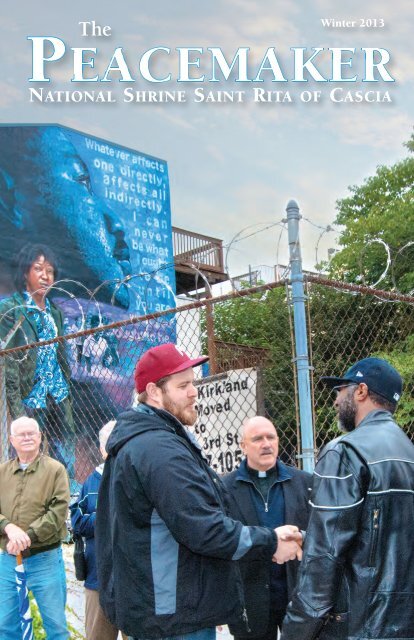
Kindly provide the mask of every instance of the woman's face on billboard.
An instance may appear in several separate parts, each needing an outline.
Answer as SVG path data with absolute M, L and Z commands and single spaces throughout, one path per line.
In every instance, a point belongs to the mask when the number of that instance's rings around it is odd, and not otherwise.
M 57 256 L 62 276 L 80 282 L 92 290 L 100 286 L 98 298 L 109 303 L 113 297 L 114 303 L 124 308 L 129 307 L 129 293 L 127 287 L 118 283 L 131 273 L 129 248 L 125 240 L 125 230 L 119 218 L 92 189 L 88 168 L 65 133 L 54 127 L 42 129 L 28 128 L 28 136 L 24 138 L 18 166 L 13 181 L 14 216 L 22 231 L 28 235 L 31 242 L 42 242 L 52 247 Z

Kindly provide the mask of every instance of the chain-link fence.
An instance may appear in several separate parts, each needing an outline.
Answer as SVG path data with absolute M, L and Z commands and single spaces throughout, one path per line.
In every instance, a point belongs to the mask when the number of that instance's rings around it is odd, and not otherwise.
M 314 386 L 315 436 L 317 450 L 338 434 L 335 424 L 335 413 L 332 406 L 332 399 L 317 382 L 322 375 L 340 375 L 356 361 L 369 356 L 375 356 L 387 359 L 402 374 L 404 381 L 404 391 L 396 413 L 397 422 L 413 440 L 414 433 L 414 298 L 390 292 L 374 290 L 354 285 L 332 282 L 316 277 L 308 277 L 308 318 Z
M 196 369 L 198 392 L 196 436 L 214 468 L 221 473 L 230 472 L 241 460 L 240 430 L 245 418 L 258 414 L 268 416 L 277 426 L 280 436 L 280 455 L 287 463 L 300 464 L 300 443 L 292 313 L 288 282 L 279 282 L 240 291 L 216 298 L 188 303 L 176 309 L 110 323 L 100 314 L 84 313 L 81 332 L 76 318 L 66 326 L 67 335 L 40 343 L 32 343 L 24 308 L 13 315 L 14 324 L 9 322 L 11 311 L 4 312 L 0 320 L 3 344 L 9 347 L 0 352 L 0 372 L 1 460 L 7 459 L 11 454 L 8 436 L 10 420 L 24 413 L 35 416 L 42 426 L 45 450 L 66 464 L 74 492 L 99 462 L 98 432 L 103 425 L 135 402 L 133 374 L 136 361 L 151 346 L 172 340 L 192 357 L 204 352 L 210 355 L 209 365 Z M 398 422 L 412 438 L 414 434 L 414 298 L 307 277 L 308 336 L 310 348 L 311 382 L 315 423 L 315 447 L 319 447 L 338 434 L 331 398 L 318 383 L 320 375 L 340 375 L 354 362 L 369 355 L 384 357 L 400 370 L 405 380 L 405 389 L 397 415 Z M 53 384 L 53 369 L 47 367 L 55 356 L 67 387 L 68 395 L 58 383 Z

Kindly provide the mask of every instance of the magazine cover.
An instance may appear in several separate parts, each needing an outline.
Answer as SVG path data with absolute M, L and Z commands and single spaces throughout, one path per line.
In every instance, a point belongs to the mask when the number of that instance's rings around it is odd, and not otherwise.
M 404 163 L 414 149 L 413 124 L 412 3 L 407 0 L 334 3 L 330 0 L 302 3 L 292 0 L 214 0 L 208 2 L 185 0 L 58 1 L 3 0 L 1 5 L 0 164 L 0 461 L 10 459 L 9 431 L 10 421 L 25 413 L 38 419 L 48 452 L 64 464 L 69 474 L 72 494 L 76 493 L 99 461 L 98 432 L 104 424 L 138 402 L 133 380 L 137 359 L 152 346 L 171 343 L 195 356 L 215 349 L 210 285 L 215 296 L 264 282 L 279 284 L 289 272 L 289 242 L 285 208 L 294 200 L 299 206 L 301 248 L 304 270 L 370 286 L 382 283 L 404 295 L 413 293 L 412 167 Z M 313 462 L 314 448 L 330 440 L 333 408 L 322 405 L 323 436 L 300 446 L 294 338 L 282 283 L 272 302 L 275 321 L 266 340 L 256 340 L 219 370 L 204 362 L 199 374 L 196 435 L 211 466 L 219 473 L 235 471 L 243 457 L 238 431 L 245 417 L 259 414 L 277 418 L 284 440 L 282 453 L 288 463 Z M 340 304 L 331 326 L 326 327 L 322 302 L 319 320 L 312 326 L 321 350 L 331 351 L 333 368 L 345 368 L 341 341 L 352 340 L 367 351 L 374 333 L 387 332 L 409 360 L 413 330 L 401 327 L 403 312 L 382 316 L 371 303 L 368 323 L 357 303 L 342 334 L 338 328 L 345 312 Z M 200 268 L 199 255 L 221 256 L 219 266 Z M 361 197 L 366 201 L 387 202 L 366 216 Z M 326 295 L 331 309 L 336 305 L 336 282 Z M 407 399 L 404 425 L 412 424 L 412 407 Z M 188 303 L 189 316 L 170 310 Z M 196 290 L 203 289 L 204 307 L 199 310 Z M 240 336 L 235 322 L 228 343 Z M 378 340 L 375 353 L 389 355 Z M 275 363 L 271 377 L 264 363 Z M 309 433 L 315 417 L 308 412 Z M 250 310 L 262 299 L 252 297 Z M 379 181 L 366 182 L 378 173 Z

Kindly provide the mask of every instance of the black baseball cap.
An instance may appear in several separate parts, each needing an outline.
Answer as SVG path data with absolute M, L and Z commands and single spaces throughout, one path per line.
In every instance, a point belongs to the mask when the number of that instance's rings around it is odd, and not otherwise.
M 330 388 L 341 385 L 365 383 L 369 390 L 383 397 L 388 401 L 396 404 L 399 400 L 402 394 L 403 381 L 398 371 L 385 360 L 379 358 L 371 357 L 361 360 L 349 368 L 343 377 L 330 377 L 324 376 L 320 380 Z

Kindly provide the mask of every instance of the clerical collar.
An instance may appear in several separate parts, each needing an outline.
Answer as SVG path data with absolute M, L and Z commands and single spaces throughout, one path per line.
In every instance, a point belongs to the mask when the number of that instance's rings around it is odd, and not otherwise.
M 271 468 L 266 471 L 258 471 L 260 470 L 253 469 L 247 464 L 246 464 L 248 472 L 252 477 L 263 478 L 277 474 L 277 464 L 276 464 Z

